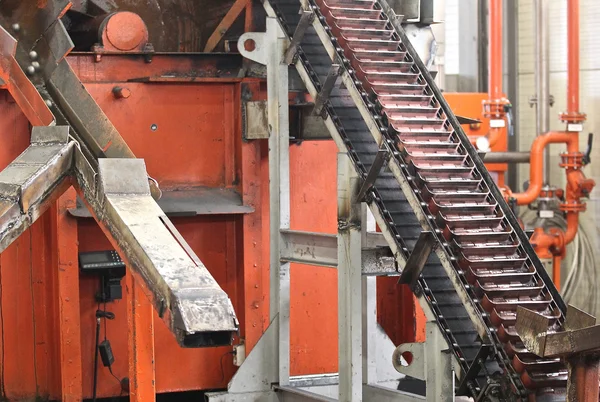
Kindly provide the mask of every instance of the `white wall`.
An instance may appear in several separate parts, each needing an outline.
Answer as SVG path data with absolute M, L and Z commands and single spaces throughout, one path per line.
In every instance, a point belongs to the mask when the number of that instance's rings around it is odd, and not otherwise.
M 586 150 L 588 132 L 598 132 L 592 156 L 592 164 L 585 168 L 585 173 L 600 185 L 600 116 L 596 113 L 600 108 L 600 32 L 600 3 L 596 0 L 581 0 L 580 5 L 580 60 L 581 74 L 580 79 L 581 111 L 587 114 L 588 118 L 581 136 L 581 150 Z M 533 0 L 518 0 L 518 22 L 519 68 L 518 72 L 519 94 L 519 128 L 518 137 L 521 150 L 529 150 L 535 134 L 535 109 L 529 108 L 528 103 L 530 97 L 535 94 L 534 64 L 535 60 L 534 15 Z M 567 0 L 544 0 L 549 2 L 550 36 L 550 92 L 556 101 L 551 111 L 551 130 L 564 130 L 564 125 L 558 120 L 558 115 L 566 109 L 567 65 Z M 595 189 L 588 203 L 588 211 L 581 218 L 587 232 L 592 235 L 595 249 L 599 250 L 600 244 L 598 236 L 600 225 L 596 221 L 596 216 L 600 216 L 600 190 Z M 552 184 L 564 187 L 564 170 L 558 167 L 560 160 L 559 153 L 564 151 L 564 146 L 554 144 L 551 148 Z M 589 290 L 580 292 L 579 298 L 573 302 L 581 305 L 589 295 Z M 520 169 L 520 183 L 527 179 L 529 169 L 525 166 Z

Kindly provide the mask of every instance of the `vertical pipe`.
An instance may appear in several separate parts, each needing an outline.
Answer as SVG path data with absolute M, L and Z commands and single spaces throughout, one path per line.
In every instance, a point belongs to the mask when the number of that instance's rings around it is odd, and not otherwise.
M 568 100 L 568 114 L 572 116 L 579 115 L 579 41 L 579 0 L 568 0 L 568 7 L 567 15 L 568 27 Z
M 535 31 L 536 53 L 535 69 L 536 83 L 536 132 L 538 136 L 547 133 L 550 129 L 550 115 L 549 111 L 550 105 L 549 82 L 549 39 L 548 28 L 549 24 L 548 15 L 549 0 L 535 0 Z M 549 147 L 544 152 L 543 173 L 543 184 L 547 184 L 550 176 Z
M 507 92 L 508 99 L 511 99 L 513 104 L 512 113 L 514 129 L 512 136 L 508 136 L 508 151 L 517 151 L 519 148 L 518 139 L 519 127 L 519 102 L 518 63 L 518 15 L 519 5 L 517 0 L 509 0 L 505 2 L 505 9 L 506 21 L 505 25 L 506 43 L 507 73 L 508 73 Z M 514 167 L 509 167 L 507 175 L 507 181 L 509 188 L 515 189 L 518 188 L 518 169 Z
M 503 4 L 502 0 L 490 0 L 489 17 L 490 43 L 490 61 L 489 88 L 488 88 L 490 100 L 493 101 L 501 99 L 503 92 L 503 79 L 502 75 L 503 71 L 503 34 L 502 30 Z

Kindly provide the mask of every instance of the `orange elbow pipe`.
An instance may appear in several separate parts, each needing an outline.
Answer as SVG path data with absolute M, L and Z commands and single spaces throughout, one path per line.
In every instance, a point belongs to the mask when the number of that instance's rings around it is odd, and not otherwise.
M 513 193 L 507 192 L 507 198 L 516 200 L 517 205 L 528 205 L 537 199 L 543 186 L 543 158 L 544 150 L 549 144 L 556 143 L 566 143 L 569 152 L 575 152 L 578 148 L 577 139 L 577 134 L 572 134 L 565 132 L 550 132 L 543 135 L 536 137 L 532 145 L 531 151 L 530 168 L 530 179 L 528 189 L 522 193 Z

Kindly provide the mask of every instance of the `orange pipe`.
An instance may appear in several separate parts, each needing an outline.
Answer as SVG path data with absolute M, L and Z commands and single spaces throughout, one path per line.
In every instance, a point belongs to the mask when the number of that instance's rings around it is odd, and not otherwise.
M 579 0 L 568 0 L 568 7 L 567 17 L 568 25 L 568 103 L 567 111 L 569 115 L 574 116 L 579 115 L 579 43 Z
M 543 184 L 543 157 L 546 146 L 553 143 L 567 143 L 568 152 L 577 152 L 578 146 L 578 138 L 577 133 L 559 132 L 550 132 L 543 135 L 536 137 L 532 145 L 531 151 L 530 168 L 530 177 L 528 189 L 522 193 L 513 193 L 507 190 L 506 197 L 509 199 L 515 199 L 518 205 L 527 205 L 532 203 L 539 197 Z
M 567 228 L 563 235 L 562 244 L 566 245 L 572 242 L 577 234 L 579 222 L 579 212 L 568 212 L 566 217 L 567 221 Z
M 553 281 L 555 285 L 557 291 L 560 291 L 561 283 L 561 262 L 562 258 L 560 254 L 555 254 L 553 257 Z
M 504 107 L 507 103 L 503 94 L 503 17 L 503 0 L 490 0 L 489 7 L 489 21 L 488 19 L 490 33 L 489 52 L 489 71 L 488 94 L 488 100 L 484 102 L 484 110 L 483 115 L 495 119 L 503 119 L 505 114 Z M 490 128 L 490 132 L 486 135 L 490 149 L 496 144 L 501 137 L 501 132 L 507 128 Z M 474 146 L 479 137 L 469 139 Z
M 489 83 L 489 96 L 492 101 L 498 100 L 502 98 L 503 80 L 502 81 L 503 67 L 503 45 L 502 40 L 503 36 L 502 27 L 502 0 L 490 0 L 489 18 L 490 40 L 490 53 L 489 60 L 490 64 Z

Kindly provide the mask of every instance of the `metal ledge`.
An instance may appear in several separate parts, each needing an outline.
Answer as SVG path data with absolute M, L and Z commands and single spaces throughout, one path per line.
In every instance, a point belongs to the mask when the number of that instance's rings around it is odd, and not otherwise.
M 162 198 L 157 203 L 168 217 L 190 217 L 202 215 L 225 215 L 248 214 L 254 212 L 253 208 L 243 204 L 241 195 L 232 189 L 203 187 L 197 188 L 171 191 L 167 190 L 163 192 Z M 73 217 L 80 219 L 93 218 L 92 214 L 86 207 L 82 201 L 78 198 L 76 208 L 70 209 L 69 212 Z
M 338 262 L 338 235 L 330 234 L 289 230 L 280 231 L 282 239 L 281 256 L 281 262 L 291 262 L 324 267 L 337 268 Z M 394 276 L 399 275 L 394 256 L 380 233 L 367 233 L 366 247 L 362 251 L 362 275 L 383 276 Z
M 74 143 L 68 140 L 69 131 L 68 127 L 57 127 L 35 127 L 32 132 L 31 145 L 0 173 L 0 252 L 4 251 L 11 243 L 29 227 L 47 210 L 51 201 L 63 192 L 58 190 L 64 186 L 72 167 Z

